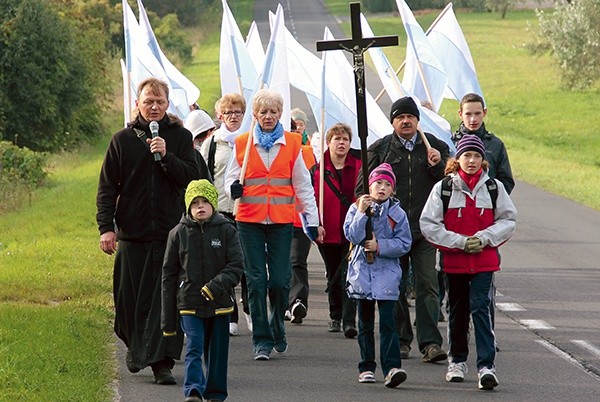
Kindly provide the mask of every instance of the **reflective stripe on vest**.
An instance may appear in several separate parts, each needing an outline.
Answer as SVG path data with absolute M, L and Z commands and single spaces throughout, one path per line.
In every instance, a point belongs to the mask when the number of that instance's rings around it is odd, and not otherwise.
M 300 152 L 301 142 L 300 138 L 285 131 L 285 144 L 281 144 L 277 155 L 268 170 L 254 145 L 250 149 L 246 174 L 243 181 L 244 187 L 244 194 L 240 199 L 236 220 L 244 222 L 263 222 L 268 218 L 275 223 L 290 223 L 295 221 L 295 194 L 291 179 L 294 164 Z M 249 134 L 245 133 L 236 139 L 236 158 L 240 166 L 242 166 L 246 143 L 249 139 Z

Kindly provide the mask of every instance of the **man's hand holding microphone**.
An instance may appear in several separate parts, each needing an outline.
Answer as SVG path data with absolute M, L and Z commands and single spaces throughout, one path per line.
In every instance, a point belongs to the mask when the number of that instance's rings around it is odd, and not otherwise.
M 159 136 L 159 124 L 155 121 L 151 121 L 149 125 L 150 130 L 152 138 L 150 139 L 146 139 L 146 142 L 149 144 L 151 153 L 153 153 L 155 161 L 160 161 L 166 154 L 166 143 L 164 139 Z

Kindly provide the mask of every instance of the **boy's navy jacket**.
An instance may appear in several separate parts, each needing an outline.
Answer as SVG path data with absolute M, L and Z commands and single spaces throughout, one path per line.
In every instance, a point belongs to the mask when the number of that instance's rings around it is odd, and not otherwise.
M 239 282 L 244 269 L 244 257 L 234 223 L 218 212 L 200 225 L 189 214 L 184 214 L 179 223 L 169 233 L 163 265 L 162 276 L 162 306 L 161 327 L 164 332 L 172 332 L 176 331 L 179 314 L 193 314 L 205 318 L 233 312 L 234 299 L 232 290 Z M 202 286 L 207 286 L 214 299 L 209 301 L 201 293 Z
M 347 290 L 349 297 L 358 299 L 381 300 L 397 300 L 399 295 L 402 271 L 400 265 L 399 257 L 407 253 L 410 249 L 412 242 L 411 231 L 407 216 L 397 199 L 391 198 L 380 204 L 380 212 L 372 217 L 373 231 L 378 244 L 378 252 L 372 264 L 367 263 L 363 245 L 366 235 L 366 224 L 368 217 L 362 212 L 358 211 L 356 203 L 352 204 L 349 209 L 344 223 L 344 232 L 348 240 L 354 244 L 348 266 L 347 279 Z

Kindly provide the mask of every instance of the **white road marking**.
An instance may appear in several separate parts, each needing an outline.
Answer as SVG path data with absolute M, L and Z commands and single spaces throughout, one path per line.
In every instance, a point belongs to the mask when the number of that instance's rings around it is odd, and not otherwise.
M 496 303 L 496 307 L 501 310 L 504 311 L 526 311 L 526 309 L 516 303 Z
M 528 328 L 529 329 L 535 330 L 544 329 L 556 329 L 555 327 L 549 324 L 542 320 L 520 320 L 519 322 L 524 326 Z
M 555 346 L 544 340 L 534 340 L 538 343 L 545 347 L 552 352 L 586 373 L 595 379 L 600 381 L 600 376 L 588 370 L 575 359 L 568 354 L 561 350 Z
M 600 358 L 600 349 L 595 347 L 595 346 L 584 340 L 572 340 L 571 342 L 578 345 L 593 354 L 596 358 Z

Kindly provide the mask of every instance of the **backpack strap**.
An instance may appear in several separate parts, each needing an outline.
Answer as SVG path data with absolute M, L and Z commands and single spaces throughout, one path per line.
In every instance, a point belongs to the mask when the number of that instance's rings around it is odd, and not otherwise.
M 491 178 L 489 178 L 485 183 L 486 185 L 491 198 L 492 203 L 493 211 L 495 211 L 497 203 L 498 193 L 498 189 L 497 184 L 495 180 Z
M 214 178 L 215 174 L 214 175 L 215 165 L 215 164 L 216 142 L 216 140 L 215 142 L 214 136 L 215 135 L 211 136 L 208 155 L 207 166 L 211 176 L 212 177 Z
M 443 215 L 445 216 L 446 213 L 448 209 L 449 202 L 452 192 L 452 180 L 451 176 L 447 176 L 442 179 L 441 192 L 441 198 L 443 206 Z
M 441 198 L 443 206 L 443 212 L 445 216 L 448 208 L 450 198 L 452 193 L 451 177 L 447 176 L 442 179 L 441 194 Z M 491 198 L 492 206 L 493 211 L 495 211 L 497 203 L 498 193 L 498 189 L 497 184 L 495 180 L 490 177 L 485 183 Z

